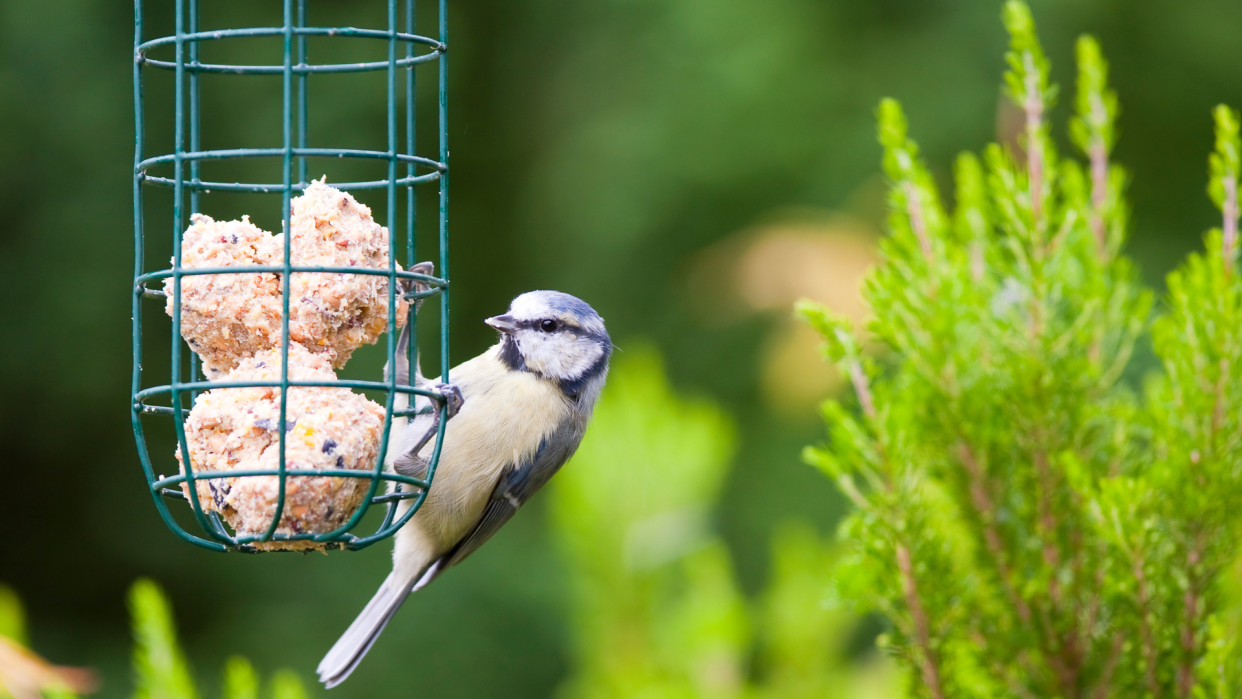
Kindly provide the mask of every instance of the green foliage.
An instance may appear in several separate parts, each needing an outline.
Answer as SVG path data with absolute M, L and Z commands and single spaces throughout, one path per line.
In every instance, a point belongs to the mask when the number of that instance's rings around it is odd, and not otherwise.
M 796 310 L 825 340 L 822 350 L 826 358 L 831 362 L 850 361 L 861 361 L 860 350 L 852 331 L 852 324 L 849 318 L 832 312 L 821 305 L 806 301 L 801 301 L 796 306 Z
M 1055 96 L 1056 88 L 1049 83 L 1049 65 L 1038 39 L 1034 21 L 1028 6 L 1018 0 L 1009 0 L 1003 7 L 1002 18 L 1006 29 L 1010 35 L 1010 49 L 1005 58 L 1010 70 L 1004 77 L 1008 96 L 1019 106 L 1025 108 L 1029 105 L 1047 107 Z
M 825 587 L 825 579 L 838 564 L 840 548 L 829 541 L 823 541 L 808 525 L 787 523 L 774 532 L 769 583 L 755 612 L 758 623 L 757 663 L 761 671 L 754 696 L 768 699 L 809 699 L 830 696 L 846 696 L 860 699 L 867 696 L 888 696 L 888 666 L 875 663 L 869 669 L 849 662 L 847 643 L 856 632 L 857 616 L 842 606 Z
M 222 695 L 224 699 L 258 699 L 258 678 L 253 667 L 248 660 L 239 656 L 233 656 L 226 660 Z
M 7 586 L 0 585 L 0 635 L 24 646 L 28 644 L 26 637 L 24 613 L 22 606 L 15 592 Z
M 1108 88 L 1108 66 L 1098 42 L 1093 37 L 1085 35 L 1079 38 L 1076 47 L 1076 54 L 1079 73 L 1075 106 L 1076 114 L 1070 121 L 1070 133 L 1075 144 L 1085 153 L 1090 154 L 1093 148 L 1101 147 L 1110 152 L 1116 141 L 1115 122 L 1119 109 L 1116 93 Z
M 806 459 L 835 481 L 856 507 L 840 529 L 853 551 L 837 571 L 842 596 L 885 614 L 893 628 L 881 643 L 903 661 L 911 697 L 1149 697 L 1238 696 L 1242 662 L 1225 570 L 1237 557 L 1242 487 L 1242 285 L 1235 268 L 1237 241 L 1238 118 L 1219 107 L 1210 193 L 1224 215 L 1224 228 L 1208 233 L 1205 250 L 1169 276 L 1167 308 L 1151 328 L 1152 342 L 1165 374 L 1149 378 L 1142 396 L 1120 380 L 1151 315 L 1152 294 L 1140 287 L 1132 264 L 1120 252 L 1126 232 L 1125 174 L 1109 161 L 1118 109 L 1098 43 L 1086 36 L 1078 43 L 1079 77 L 1071 134 L 1087 163 L 1057 157 L 1044 118 L 1056 92 L 1027 6 L 1009 1 L 1002 16 L 1011 36 L 1005 91 L 1026 117 L 1019 151 L 996 145 L 956 161 L 956 212 L 946 217 L 896 101 L 880 103 L 878 133 L 891 186 L 890 236 L 881 244 L 882 263 L 867 280 L 864 294 L 875 316 L 868 330 L 890 350 L 880 371 L 866 360 L 848 326 L 808 302 L 797 307 L 825 339 L 825 353 L 851 379 L 857 404 L 825 403 L 828 443 L 806 451 Z
M 1242 501 L 1242 446 L 1237 423 L 1242 401 L 1242 284 L 1236 269 L 1236 224 L 1239 139 L 1237 113 L 1223 106 L 1216 108 L 1216 149 L 1210 160 L 1211 192 L 1222 194 L 1217 203 L 1224 215 L 1224 229 L 1211 230 L 1205 238 L 1205 252 L 1191 255 L 1184 265 L 1168 276 L 1168 314 L 1153 325 L 1152 340 L 1166 373 L 1149 387 L 1155 460 L 1149 478 L 1155 501 L 1156 535 L 1180 576 L 1169 585 L 1170 609 L 1181 621 L 1178 643 L 1156 644 L 1155 653 L 1179 664 L 1178 685 L 1192 683 L 1190 664 L 1201 656 L 1205 638 L 1224 629 L 1219 621 L 1213 626 L 1212 613 L 1220 607 L 1218 575 L 1236 556 L 1239 530 L 1236 514 Z M 1211 655 L 1231 654 L 1235 665 L 1238 657 L 1232 645 L 1216 639 Z M 1242 684 L 1234 684 L 1229 693 L 1242 692 Z M 1188 649 L 1186 636 L 1195 642 Z
M 741 597 L 733 582 L 727 551 L 710 535 L 709 508 L 719 491 L 732 450 L 734 427 L 714 405 L 677 399 L 665 381 L 660 360 L 650 347 L 629 347 L 617 359 L 591 429 L 574 460 L 555 481 L 552 511 L 559 539 L 574 569 L 578 673 L 562 690 L 566 697 L 626 697 L 645 691 L 654 696 L 734 696 L 739 686 L 741 661 L 751 635 Z
M 1224 208 L 1229 185 L 1235 188 L 1239 170 L 1239 119 L 1238 112 L 1224 105 L 1218 105 L 1213 112 L 1216 125 L 1216 151 L 1210 156 L 1209 165 L 1210 178 L 1208 192 L 1214 204 L 1219 208 Z
M 709 512 L 718 497 L 732 452 L 735 428 L 714 404 L 680 398 L 668 386 L 659 357 L 649 347 L 629 346 L 617 358 L 591 427 L 577 455 L 552 484 L 552 516 L 574 587 L 572 606 L 576 656 L 575 671 L 559 691 L 563 698 L 665 697 L 816 697 L 853 688 L 883 687 L 883 677 L 847 671 L 847 641 L 857 625 L 857 616 L 844 609 L 825 606 L 826 579 L 837 554 L 805 528 L 787 527 L 775 537 L 772 581 L 759 604 L 752 604 L 739 592 L 726 546 L 712 531 Z
M 135 641 L 134 661 L 136 699 L 193 699 L 199 695 L 193 680 L 191 669 L 179 646 L 170 607 L 162 590 L 152 580 L 140 579 L 131 588 L 129 601 Z M 222 699 L 256 699 L 260 696 L 258 676 L 250 662 L 238 655 L 227 659 L 223 674 Z M 273 676 L 267 696 L 273 699 L 305 699 L 306 693 L 297 675 L 288 670 L 278 670 Z
M 269 692 L 271 699 L 306 699 L 307 694 L 301 681 L 297 674 L 288 669 L 278 669 L 272 676 Z
M 73 688 L 79 688 L 89 694 L 94 683 L 88 671 L 53 666 L 28 648 L 23 607 L 17 594 L 10 588 L 0 583 L 0 699 L 39 697 L 46 699 L 74 699 L 77 695 Z
M 133 659 L 135 675 L 135 699 L 194 699 L 197 695 L 189 667 L 177 643 L 171 610 L 159 586 L 151 580 L 141 578 L 131 587 L 129 601 L 135 645 Z

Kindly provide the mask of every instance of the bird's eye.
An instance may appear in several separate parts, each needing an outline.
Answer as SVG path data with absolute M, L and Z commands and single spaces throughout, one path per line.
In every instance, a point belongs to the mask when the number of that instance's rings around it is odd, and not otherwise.
M 558 329 L 558 324 L 555 320 L 547 319 L 541 322 L 540 326 L 541 330 L 548 333 L 554 332 Z

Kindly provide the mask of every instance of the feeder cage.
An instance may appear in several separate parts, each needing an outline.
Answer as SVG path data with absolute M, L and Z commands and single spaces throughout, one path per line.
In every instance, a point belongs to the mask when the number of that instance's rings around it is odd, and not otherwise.
M 435 392 L 375 369 L 374 380 L 297 380 L 290 377 L 290 283 L 294 275 L 369 275 L 387 279 L 386 348 L 388 365 L 394 367 L 402 318 L 413 336 L 404 351 L 411 366 L 417 366 L 417 301 L 438 302 L 438 358 L 442 380 L 449 381 L 447 70 L 446 0 L 437 0 L 437 38 L 416 34 L 416 1 L 386 0 L 386 28 L 318 26 L 308 21 L 308 0 L 283 0 L 282 14 L 261 26 L 222 28 L 200 20 L 200 4 L 211 15 L 224 4 L 179 0 L 148 7 L 135 0 L 134 97 L 135 102 L 133 349 L 132 423 L 141 462 L 153 500 L 164 522 L 182 539 L 212 550 L 253 552 L 277 548 L 360 549 L 394 534 L 418 509 L 431 486 L 448 417 L 446 402 Z M 207 376 L 201 361 L 182 337 L 182 289 L 197 275 L 248 274 L 252 280 L 262 272 L 278 279 L 280 316 L 280 370 L 266 381 Z M 292 264 L 291 202 L 309 187 L 320 163 L 375 169 L 373 179 L 328 184 L 346 192 L 386 194 L 387 269 Z M 286 420 L 291 394 L 313 387 L 366 391 L 384 405 L 375 462 L 353 468 L 296 468 L 287 463 L 286 452 L 298 435 Z M 260 469 L 211 470 L 194 463 L 187 440 L 187 420 L 196 401 L 215 391 L 263 387 L 278 407 L 274 466 Z M 182 244 L 192 214 L 213 214 L 214 199 L 237 199 L 258 203 L 246 212 L 283 222 L 283 262 L 261 266 L 184 266 Z M 378 108 L 352 116 L 348 111 L 364 100 L 333 99 L 330 91 L 310 92 L 315 81 L 361 81 L 374 72 L 375 96 L 386 91 L 386 149 L 376 150 L 336 147 L 335 133 L 307 135 L 318 110 L 336 120 L 378 121 Z M 281 519 L 291 511 L 290 496 L 307 477 L 365 485 L 358 509 L 328 532 L 287 531 Z M 382 470 L 394 420 L 414 414 L 417 407 L 400 408 L 397 398 L 404 395 L 413 407 L 417 396 L 426 396 L 422 410 L 439 412 L 426 469 L 419 478 Z M 274 487 L 274 513 L 258 530 L 245 532 L 229 526 L 199 491 L 221 480 L 263 479 Z M 435 120 L 439 138 L 421 157 L 416 150 L 416 75 L 426 81 L 435 74 L 437 103 L 424 110 Z M 273 84 L 253 110 L 214 109 L 206 85 L 231 93 L 264 75 Z M 281 127 L 264 136 L 269 147 L 227 147 L 237 121 L 278 110 Z M 438 264 L 433 275 L 413 271 L 419 235 L 438 245 Z M 143 372 L 144 347 L 162 343 L 169 338 L 169 374 L 164 373 L 161 350 L 147 362 L 159 369 Z M 419 190 L 438 193 L 438 215 L 417 217 Z M 364 46 L 379 60 L 349 62 L 337 60 L 346 48 Z M 261 165 L 271 169 L 268 177 L 239 177 L 237 182 L 213 172 L 250 172 Z M 264 45 L 272 50 L 265 62 L 232 47 Z M 148 27 L 161 20 L 173 33 L 156 38 L 144 35 L 144 19 Z M 229 12 L 249 12 L 262 6 L 229 2 Z M 335 4 L 323 8 L 339 13 L 359 6 Z M 159 328 L 171 314 L 171 336 Z M 333 60 L 311 61 L 317 51 Z M 144 332 L 144 319 L 159 332 Z M 380 513 L 362 521 L 370 508 Z

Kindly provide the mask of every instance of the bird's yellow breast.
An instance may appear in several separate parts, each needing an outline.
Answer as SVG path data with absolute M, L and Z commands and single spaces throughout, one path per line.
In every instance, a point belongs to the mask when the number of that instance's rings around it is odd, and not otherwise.
M 555 385 L 528 372 L 509 370 L 499 358 L 499 345 L 451 370 L 450 381 L 460 388 L 464 400 L 461 410 L 447 423 L 441 457 L 427 499 L 399 536 L 428 551 L 448 546 L 461 539 L 478 520 L 502 471 L 507 467 L 533 457 L 544 438 L 569 419 L 570 404 Z M 421 455 L 429 456 L 433 445 L 429 444 Z

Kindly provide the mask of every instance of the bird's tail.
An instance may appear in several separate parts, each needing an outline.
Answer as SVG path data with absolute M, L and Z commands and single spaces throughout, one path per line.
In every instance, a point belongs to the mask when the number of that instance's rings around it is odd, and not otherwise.
M 317 668 L 320 681 L 329 689 L 343 682 L 357 666 L 414 587 L 411 581 L 394 572 L 388 576 L 372 599 L 326 655 Z

